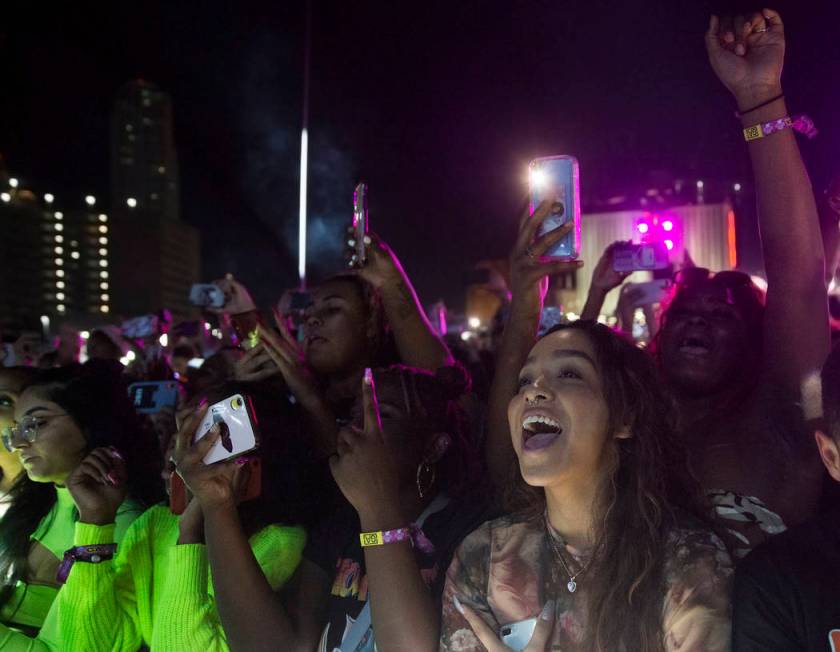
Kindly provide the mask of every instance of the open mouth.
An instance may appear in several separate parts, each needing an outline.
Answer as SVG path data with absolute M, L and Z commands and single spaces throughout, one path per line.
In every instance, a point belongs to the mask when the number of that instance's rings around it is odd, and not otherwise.
M 682 339 L 679 346 L 680 353 L 692 356 L 704 356 L 709 354 L 712 349 L 712 342 L 707 338 L 696 334 L 692 334 Z
M 539 450 L 550 446 L 562 433 L 563 429 L 558 421 L 546 415 L 529 415 L 524 418 L 522 424 L 522 438 L 524 450 Z

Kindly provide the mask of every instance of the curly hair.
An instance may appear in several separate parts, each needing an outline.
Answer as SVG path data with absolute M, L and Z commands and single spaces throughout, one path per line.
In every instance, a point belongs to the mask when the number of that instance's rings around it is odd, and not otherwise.
M 113 446 L 119 450 L 125 459 L 128 473 L 128 496 L 146 505 L 158 502 L 163 496 L 157 440 L 153 432 L 143 426 L 129 399 L 126 386 L 116 369 L 107 363 L 92 361 L 86 364 L 39 371 L 22 390 L 38 391 L 45 399 L 57 404 L 69 415 L 85 436 L 88 451 L 101 447 Z M 56 502 L 56 493 L 53 484 L 34 482 L 22 473 L 9 493 L 10 507 L 0 523 L 0 577 L 4 585 L 0 589 L 0 606 L 8 600 L 17 581 L 24 577 L 31 536 Z
M 587 335 L 595 350 L 605 399 L 609 409 L 609 432 L 629 426 L 632 437 L 613 439 L 608 481 L 601 487 L 597 510 L 594 555 L 590 567 L 586 645 L 582 648 L 600 651 L 625 650 L 652 652 L 662 651 L 662 612 L 663 554 L 668 534 L 684 517 L 684 510 L 693 515 L 702 514 L 700 489 L 688 470 L 685 454 L 675 435 L 673 405 L 658 382 L 654 363 L 647 354 L 608 328 L 595 322 L 580 321 L 552 328 L 546 335 L 562 330 L 575 329 Z M 506 497 L 507 506 L 520 517 L 535 523 L 543 519 L 546 506 L 544 489 L 526 485 L 516 465 L 514 478 Z

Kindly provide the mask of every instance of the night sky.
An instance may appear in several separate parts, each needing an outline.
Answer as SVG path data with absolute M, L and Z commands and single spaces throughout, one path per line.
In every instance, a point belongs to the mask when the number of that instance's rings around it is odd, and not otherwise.
M 441 297 L 458 306 L 469 265 L 483 258 L 507 255 L 525 195 L 525 165 L 534 156 L 566 153 L 580 158 L 584 209 L 617 194 L 639 195 L 653 181 L 677 177 L 723 187 L 748 179 L 748 162 L 731 101 L 707 65 L 702 39 L 711 3 L 685 1 L 450 2 L 313 2 L 312 73 L 310 129 L 310 255 L 314 275 L 331 273 L 340 267 L 340 234 L 350 217 L 352 188 L 359 177 L 370 182 L 370 225 L 396 248 L 426 303 Z M 173 96 L 181 179 L 182 218 L 202 231 L 204 275 L 208 280 L 233 271 L 265 303 L 296 282 L 298 173 L 305 12 L 303 3 L 145 1 L 134 3 L 67 4 L 36 2 L 5 3 L 0 31 L 0 147 L 10 171 L 38 192 L 55 192 L 61 205 L 80 204 L 86 192 L 107 197 L 109 172 L 109 115 L 114 92 L 126 80 L 139 77 L 155 82 Z M 816 121 L 822 135 L 802 148 L 817 188 L 840 163 L 840 41 L 837 37 L 838 2 L 777 2 L 786 24 L 789 48 L 784 85 L 793 111 L 807 111 Z

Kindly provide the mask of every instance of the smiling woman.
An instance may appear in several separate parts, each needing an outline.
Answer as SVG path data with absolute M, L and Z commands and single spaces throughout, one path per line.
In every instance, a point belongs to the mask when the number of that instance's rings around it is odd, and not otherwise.
M 674 434 L 672 409 L 657 381 L 655 366 L 646 354 L 605 327 L 592 322 L 577 322 L 552 330 L 534 345 L 520 374 L 519 389 L 507 408 L 510 432 L 519 470 L 508 500 L 512 515 L 485 524 L 463 542 L 448 572 L 444 603 L 442 650 L 480 650 L 492 632 L 520 628 L 524 622 L 544 623 L 541 635 L 557 648 L 595 650 L 728 650 L 730 559 L 721 541 L 698 519 L 699 492 L 689 473 Z

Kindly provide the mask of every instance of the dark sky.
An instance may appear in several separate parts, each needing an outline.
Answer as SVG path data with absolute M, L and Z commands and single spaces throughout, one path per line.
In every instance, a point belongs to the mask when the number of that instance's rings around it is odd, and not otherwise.
M 524 168 L 531 157 L 563 153 L 579 156 L 584 204 L 616 194 L 641 192 L 658 171 L 725 187 L 748 178 L 746 153 L 730 99 L 709 70 L 702 41 L 711 2 L 681 0 L 512 2 L 449 2 L 313 2 L 310 207 L 313 224 L 309 250 L 318 274 L 338 269 L 341 226 L 349 221 L 353 183 L 360 177 L 370 182 L 371 225 L 395 247 L 427 303 L 441 296 L 456 304 L 469 265 L 483 257 L 506 256 L 524 198 Z M 181 175 L 182 218 L 202 230 L 204 270 L 207 280 L 232 270 L 265 302 L 295 282 L 304 9 L 302 3 L 213 1 L 203 3 L 148 1 L 91 5 L 27 2 L 5 5 L 0 37 L 0 148 L 11 170 L 39 191 L 80 199 L 87 192 L 108 196 L 108 116 L 114 91 L 127 80 L 138 76 L 157 83 L 173 95 Z M 816 185 L 822 184 L 840 153 L 838 2 L 778 2 L 787 26 L 789 52 L 784 84 L 793 110 L 810 112 L 823 133 L 803 148 Z

